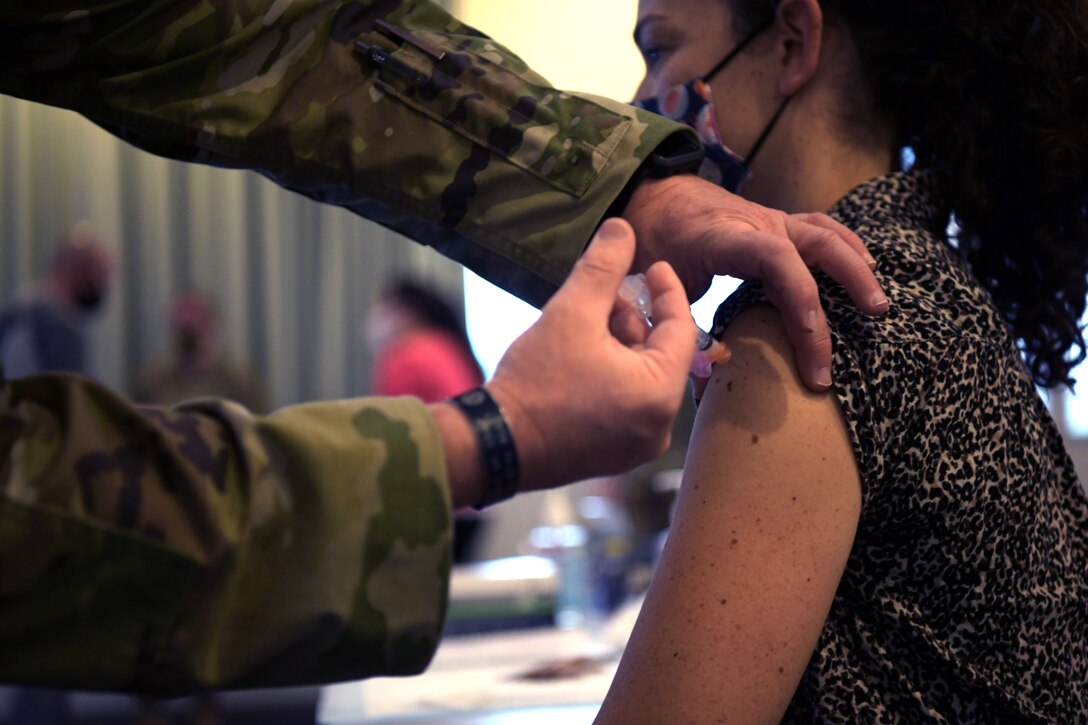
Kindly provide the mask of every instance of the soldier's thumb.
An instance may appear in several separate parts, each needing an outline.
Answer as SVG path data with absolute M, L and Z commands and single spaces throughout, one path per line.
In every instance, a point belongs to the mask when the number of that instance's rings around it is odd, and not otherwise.
M 562 295 L 584 311 L 606 321 L 613 308 L 618 290 L 624 277 L 629 271 L 634 258 L 636 240 L 633 228 L 625 221 L 619 218 L 610 218 L 602 224 L 572 271 L 570 276 L 557 295 Z

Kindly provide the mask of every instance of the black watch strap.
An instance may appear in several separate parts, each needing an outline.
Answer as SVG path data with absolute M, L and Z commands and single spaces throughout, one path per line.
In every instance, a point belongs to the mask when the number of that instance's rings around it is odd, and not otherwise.
M 682 133 L 671 136 L 654 151 L 643 165 L 646 174 L 656 178 L 660 178 L 685 173 L 697 173 L 705 157 L 705 150 L 692 134 Z
M 457 396 L 450 400 L 466 417 L 472 426 L 480 445 L 485 473 L 484 489 L 479 502 L 472 507 L 479 510 L 510 498 L 516 493 L 520 472 L 518 455 L 512 434 L 504 414 L 486 388 L 479 387 Z
M 609 208 L 604 218 L 621 216 L 639 184 L 647 178 L 664 178 L 673 175 L 698 172 L 705 157 L 705 151 L 693 134 L 685 133 L 675 133 L 664 141 L 641 165 Z

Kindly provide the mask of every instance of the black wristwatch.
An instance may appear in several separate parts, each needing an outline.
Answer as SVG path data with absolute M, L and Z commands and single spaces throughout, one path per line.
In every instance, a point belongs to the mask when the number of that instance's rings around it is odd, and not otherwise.
M 622 215 L 630 199 L 638 185 L 647 178 L 664 178 L 678 174 L 697 173 L 705 156 L 705 150 L 692 133 L 674 133 L 666 139 L 641 165 L 609 208 L 604 218 Z
M 517 491 L 517 486 L 520 476 L 520 463 L 512 433 L 502 410 L 486 388 L 481 386 L 454 397 L 449 400 L 468 420 L 479 442 L 485 478 L 480 499 L 472 507 L 479 510 L 512 497 Z

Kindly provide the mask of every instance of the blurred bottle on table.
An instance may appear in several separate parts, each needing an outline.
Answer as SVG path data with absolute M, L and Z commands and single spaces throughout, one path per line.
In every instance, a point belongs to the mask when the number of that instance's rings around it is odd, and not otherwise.
M 604 496 L 586 496 L 578 501 L 578 518 L 587 534 L 587 552 L 588 584 L 590 601 L 588 613 L 591 627 L 599 625 L 610 617 L 629 595 L 628 577 L 632 561 L 633 526 L 630 517 L 619 502 Z
M 555 563 L 557 574 L 555 625 L 561 629 L 577 629 L 588 624 L 591 600 L 589 588 L 588 551 L 588 532 L 578 519 L 576 512 L 566 493 L 560 489 L 545 492 L 543 523 L 531 530 L 528 540 L 534 553 L 549 558 Z
M 550 558 L 556 566 L 558 580 L 557 585 L 555 623 L 561 629 L 585 628 L 594 636 L 598 635 L 609 616 L 621 605 L 628 593 L 627 578 L 632 531 L 629 518 L 618 503 L 601 496 L 588 496 L 581 499 L 576 508 L 565 491 L 556 490 L 545 493 L 543 523 L 530 532 L 529 541 L 534 553 Z

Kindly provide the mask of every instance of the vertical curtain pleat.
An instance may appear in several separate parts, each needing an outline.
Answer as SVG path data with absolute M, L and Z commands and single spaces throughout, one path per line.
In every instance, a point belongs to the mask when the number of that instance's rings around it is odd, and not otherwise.
M 344 210 L 319 204 L 281 188 L 255 173 L 204 167 L 161 159 L 127 146 L 78 115 L 0 96 L 0 296 L 8 300 L 18 287 L 37 278 L 47 266 L 55 241 L 77 220 L 88 219 L 109 239 L 117 254 L 118 273 L 104 312 L 92 323 L 94 373 L 112 387 L 131 395 L 142 369 L 168 350 L 167 310 L 172 293 L 197 288 L 213 295 L 220 315 L 224 350 L 237 361 L 249 364 L 264 382 L 272 405 L 366 394 L 370 361 L 362 335 L 363 313 L 385 282 L 398 274 L 409 275 L 459 300 L 462 286 L 461 268 L 431 251 Z

